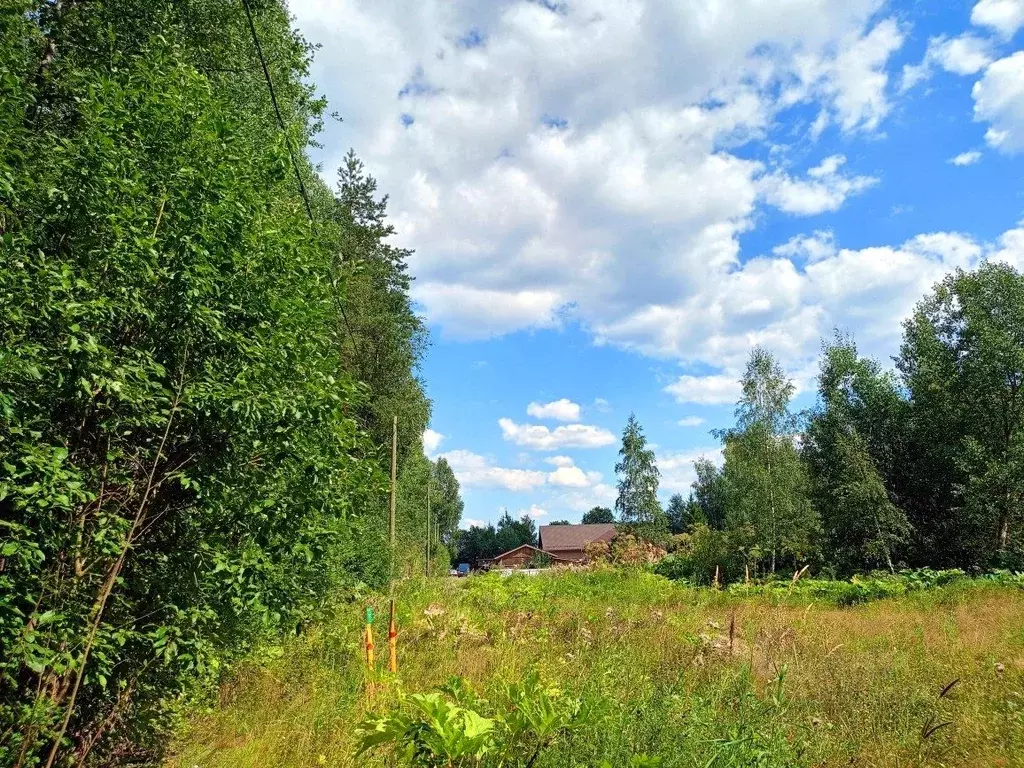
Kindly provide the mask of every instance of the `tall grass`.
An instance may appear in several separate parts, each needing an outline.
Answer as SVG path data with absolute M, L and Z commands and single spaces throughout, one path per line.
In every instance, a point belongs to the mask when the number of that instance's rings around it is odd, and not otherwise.
M 590 713 L 587 726 L 567 734 L 539 756 L 537 766 L 626 766 L 635 754 L 659 756 L 663 766 L 1024 766 L 1024 592 L 1011 583 L 957 579 L 851 607 L 819 587 L 719 591 L 689 587 L 646 572 L 610 570 L 535 577 L 476 576 L 461 580 L 421 580 L 402 583 L 398 591 L 401 669 L 397 679 L 380 676 L 373 697 L 367 697 L 360 653 L 361 605 L 352 604 L 333 625 L 320 628 L 244 668 L 222 688 L 219 701 L 193 719 L 176 747 L 175 768 L 295 767 L 397 764 L 381 752 L 356 759 L 356 726 L 370 714 L 392 708 L 397 691 L 431 691 L 458 674 L 485 697 L 532 671 L 583 701 Z M 374 599 L 382 616 L 384 597 Z

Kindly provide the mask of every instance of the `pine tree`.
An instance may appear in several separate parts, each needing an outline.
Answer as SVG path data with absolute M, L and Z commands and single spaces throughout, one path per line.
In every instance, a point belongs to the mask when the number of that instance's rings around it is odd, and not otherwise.
M 660 475 L 653 450 L 649 449 L 642 429 L 634 414 L 631 414 L 623 433 L 620 460 L 614 468 L 618 477 L 618 495 L 615 506 L 621 523 L 634 526 L 642 535 L 655 536 L 666 533 L 668 522 L 657 498 Z

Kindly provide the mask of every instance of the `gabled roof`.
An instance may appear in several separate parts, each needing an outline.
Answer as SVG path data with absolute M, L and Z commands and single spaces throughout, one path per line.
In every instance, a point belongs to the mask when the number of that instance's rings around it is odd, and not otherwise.
M 567 550 L 583 550 L 587 544 L 596 541 L 606 541 L 614 538 L 616 531 L 614 524 L 550 525 L 541 526 L 539 531 L 540 545 L 542 550 L 549 552 L 555 552 Z
M 539 548 L 529 544 L 523 544 L 510 550 L 497 555 L 490 559 L 494 561 L 498 561 L 504 557 L 520 551 L 526 549 L 536 552 L 542 552 Z

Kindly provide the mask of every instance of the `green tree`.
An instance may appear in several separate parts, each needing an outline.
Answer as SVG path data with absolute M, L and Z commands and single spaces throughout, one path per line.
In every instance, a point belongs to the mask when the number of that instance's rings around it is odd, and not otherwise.
M 501 554 L 524 544 L 537 545 L 537 531 L 535 521 L 529 516 L 524 514 L 517 520 L 506 510 L 498 520 L 496 531 L 496 543 L 498 550 L 495 554 Z
M 311 49 L 291 28 L 284 4 L 270 0 L 249 3 L 282 113 L 280 128 L 242 3 L 225 0 L 76 2 L 14 0 L 0 17 L 0 508 L 0 765 L 156 763 L 181 705 L 206 692 L 235 660 L 313 619 L 359 581 L 379 585 L 387 576 L 386 511 L 391 416 L 398 413 L 404 434 L 399 473 L 412 481 L 428 405 L 415 376 L 425 338 L 409 308 L 403 253 L 387 250 L 382 201 L 351 172 L 335 197 L 303 154 L 319 126 L 325 106 L 308 81 Z
M 691 515 L 692 509 L 679 493 L 671 495 L 665 513 L 670 533 L 675 534 L 685 533 L 689 529 L 691 522 Z
M 823 350 L 819 380 L 818 404 L 811 417 L 804 436 L 802 453 L 809 470 L 814 502 L 822 517 L 825 556 L 843 574 L 883 566 L 894 572 L 896 561 L 902 558 L 909 542 L 911 528 L 905 512 L 894 504 L 862 430 L 870 437 L 875 436 L 882 421 L 871 410 L 895 401 L 885 393 L 895 394 L 895 385 L 873 362 L 859 358 L 853 341 L 839 338 Z M 893 448 L 891 442 L 875 441 L 885 446 L 886 456 Z
M 447 460 L 443 457 L 439 457 L 433 466 L 432 479 L 430 489 L 432 518 L 441 539 L 445 541 L 450 541 L 458 529 L 464 508 L 464 504 L 461 498 L 459 483 Z
M 623 432 L 622 444 L 615 470 L 618 477 L 618 495 L 615 505 L 621 523 L 637 527 L 638 532 L 648 536 L 657 536 L 667 531 L 667 522 L 657 497 L 660 474 L 656 464 L 654 451 L 649 449 L 642 428 L 632 413 Z
M 457 562 L 466 562 L 477 568 L 482 560 L 489 559 L 502 552 L 499 548 L 495 526 L 489 524 L 483 527 L 473 526 L 466 530 L 460 530 L 457 535 Z
M 587 524 L 614 523 L 614 514 L 612 510 L 606 507 L 596 506 L 585 513 L 582 518 L 582 523 Z
M 726 523 L 726 491 L 724 474 L 715 463 L 706 457 L 701 457 L 694 462 L 696 478 L 692 486 L 688 503 L 691 507 L 691 523 L 702 522 L 716 530 L 724 530 Z
M 555 526 L 566 525 L 570 525 L 570 521 L 562 519 L 564 520 L 554 520 L 549 522 L 548 525 Z
M 742 396 L 736 408 L 737 428 L 721 433 L 725 443 L 724 475 L 729 497 L 727 504 L 728 526 L 737 533 L 736 538 L 750 560 L 767 559 L 770 571 L 774 574 L 781 558 L 788 556 L 797 567 L 815 555 L 820 524 L 818 516 L 810 501 L 807 474 L 793 444 L 796 422 L 788 408 L 794 387 L 771 354 L 760 348 L 754 348 L 741 381 Z
M 914 446 L 920 458 L 916 467 L 917 489 L 924 485 L 924 468 L 932 471 L 932 484 L 938 487 L 925 506 L 933 519 L 913 522 L 930 538 L 933 547 L 948 547 L 963 565 L 1013 564 L 1024 558 L 1024 436 L 1024 392 L 1024 276 L 1009 266 L 989 262 L 974 272 L 957 271 L 937 286 L 905 323 L 905 333 L 898 364 L 911 399 Z

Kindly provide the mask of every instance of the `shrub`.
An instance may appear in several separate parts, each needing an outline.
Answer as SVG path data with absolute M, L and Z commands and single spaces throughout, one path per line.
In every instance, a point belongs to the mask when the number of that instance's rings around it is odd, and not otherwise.
M 425 694 L 399 695 L 398 706 L 388 714 L 365 721 L 356 732 L 362 737 L 357 755 L 388 745 L 410 766 L 440 767 L 477 766 L 533 766 L 542 752 L 571 730 L 582 726 L 589 719 L 579 699 L 567 697 L 559 689 L 544 685 L 535 671 L 521 681 L 499 685 L 495 705 L 478 696 L 462 678 L 454 678 L 436 692 Z

